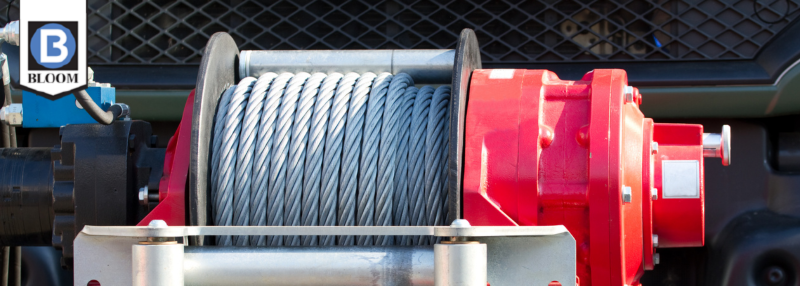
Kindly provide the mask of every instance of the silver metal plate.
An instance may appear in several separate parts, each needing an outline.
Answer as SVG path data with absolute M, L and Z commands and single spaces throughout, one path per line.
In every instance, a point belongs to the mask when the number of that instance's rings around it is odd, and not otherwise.
M 465 236 L 487 244 L 488 251 L 487 262 L 489 283 L 494 286 L 513 285 L 546 285 L 555 280 L 566 286 L 575 285 L 576 269 L 576 253 L 575 240 L 563 226 L 493 227 L 449 227 L 445 226 L 437 227 L 277 227 L 193 226 L 179 226 L 158 228 L 148 227 L 113 226 L 86 226 L 75 240 L 75 285 L 85 285 L 92 280 L 96 280 L 103 285 L 132 285 L 132 263 L 131 250 L 133 245 L 150 237 L 181 237 L 203 235 L 433 235 L 445 237 L 452 236 Z

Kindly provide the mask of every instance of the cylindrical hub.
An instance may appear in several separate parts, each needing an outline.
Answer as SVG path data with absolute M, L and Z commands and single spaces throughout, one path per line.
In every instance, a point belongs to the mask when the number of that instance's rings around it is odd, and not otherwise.
M 53 183 L 51 153 L 49 148 L 15 148 L 13 149 L 0 149 L 0 202 L 0 245 L 9 246 L 42 246 L 51 244 L 53 221 Z
M 475 241 L 446 241 L 434 245 L 435 267 L 435 286 L 483 286 L 487 285 L 487 245 Z
M 186 250 L 183 273 L 187 285 L 434 285 L 434 254 L 432 249 L 426 246 L 412 247 L 252 247 L 248 248 L 226 247 L 188 247 Z
M 133 281 L 132 285 L 137 286 L 156 285 L 173 286 L 184 285 L 184 245 L 176 243 L 174 240 L 167 242 L 146 242 L 132 246 L 132 271 Z
M 577 272 L 582 285 L 635 285 L 645 269 L 653 269 L 656 236 L 660 247 L 703 245 L 703 131 L 701 125 L 655 124 L 638 110 L 641 99 L 637 89 L 627 85 L 627 74 L 622 70 L 594 70 L 578 81 L 561 80 L 549 70 L 474 70 L 470 82 L 465 129 L 463 196 L 464 217 L 474 225 L 565 225 L 576 240 L 578 260 Z

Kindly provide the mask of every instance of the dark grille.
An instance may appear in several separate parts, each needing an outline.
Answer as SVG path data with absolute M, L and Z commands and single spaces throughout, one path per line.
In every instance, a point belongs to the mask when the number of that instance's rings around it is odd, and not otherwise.
M 459 32 L 464 28 L 475 29 L 482 47 L 484 63 L 596 62 L 752 59 L 761 47 L 795 17 L 799 0 L 761 0 L 758 5 L 760 19 L 755 14 L 752 0 L 738 1 L 554 1 L 434 1 L 285 1 L 231 1 L 175 0 L 130 1 L 89 0 L 89 63 L 93 65 L 114 64 L 195 64 L 200 61 L 202 50 L 210 35 L 219 31 L 230 32 L 241 49 L 374 49 L 397 48 L 453 48 Z M 12 7 L 11 18 L 17 19 L 17 9 Z

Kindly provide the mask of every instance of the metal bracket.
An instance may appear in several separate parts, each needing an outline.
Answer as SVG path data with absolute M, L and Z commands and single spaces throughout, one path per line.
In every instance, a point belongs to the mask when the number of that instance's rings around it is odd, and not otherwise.
M 293 227 L 279 226 L 176 226 L 172 227 L 126 226 L 86 226 L 75 239 L 75 264 L 74 281 L 75 285 L 87 285 L 88 281 L 96 280 L 103 285 L 132 285 L 132 246 L 151 237 L 184 237 L 183 242 L 190 236 L 237 235 L 429 235 L 441 237 L 470 237 L 488 245 L 487 261 L 488 281 L 493 285 L 547 285 L 554 280 L 564 285 L 575 285 L 576 269 L 576 254 L 575 241 L 564 226 L 491 227 L 487 226 L 465 227 L 433 226 L 344 227 L 306 226 Z

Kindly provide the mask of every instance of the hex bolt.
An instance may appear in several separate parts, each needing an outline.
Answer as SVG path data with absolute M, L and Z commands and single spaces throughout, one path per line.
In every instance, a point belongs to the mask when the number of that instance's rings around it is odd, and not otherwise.
M 654 253 L 653 256 L 653 261 L 654 265 L 656 265 L 660 264 L 660 254 L 658 253 Z
M 651 150 L 652 154 L 657 154 L 658 152 L 658 142 L 651 142 Z
M 631 86 L 625 86 L 623 91 L 624 93 L 625 103 L 633 103 L 634 101 L 634 93 L 635 95 L 634 88 Z
M 630 203 L 632 200 L 632 191 L 631 187 L 625 186 L 623 184 L 622 191 L 622 199 L 624 203 Z
M 651 199 L 653 200 L 657 200 L 658 198 L 658 189 L 656 188 L 652 188 L 651 191 Z
M 784 281 L 786 276 L 784 271 L 782 267 L 776 266 L 772 266 L 767 269 L 767 270 L 765 274 L 765 279 L 767 283 L 767 285 L 779 285 L 783 284 Z
M 657 234 L 654 234 L 652 235 L 653 247 L 658 247 L 659 243 L 658 236 Z
M 140 188 L 138 192 L 138 197 L 140 205 L 147 206 L 149 202 L 149 197 L 148 199 L 149 191 L 147 186 L 143 186 L 145 187 Z
M 146 206 L 150 203 L 153 202 L 158 203 L 160 200 L 160 195 L 158 192 L 152 193 L 150 193 L 148 186 L 143 186 L 145 187 L 140 188 L 138 192 L 138 196 L 139 202 L 141 205 Z

